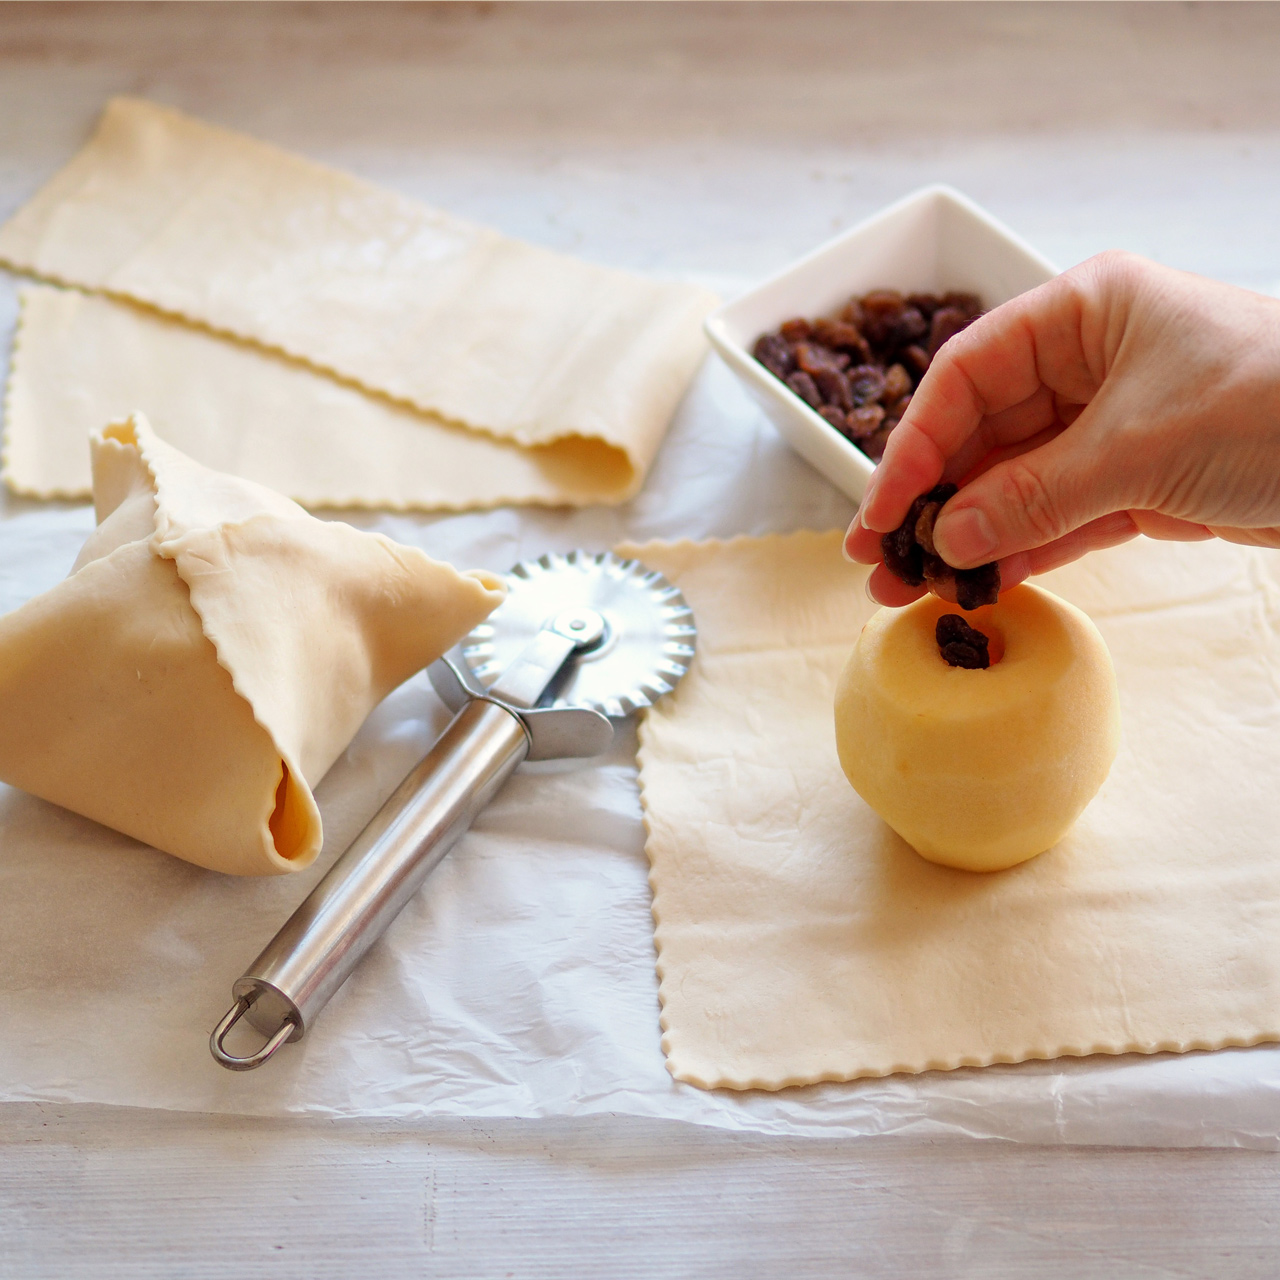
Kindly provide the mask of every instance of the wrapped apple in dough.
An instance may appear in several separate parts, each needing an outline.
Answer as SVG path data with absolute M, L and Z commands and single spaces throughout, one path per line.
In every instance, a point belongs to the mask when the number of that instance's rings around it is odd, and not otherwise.
M 202 866 L 239 875 L 295 871 L 315 860 L 323 830 L 312 790 L 382 697 L 461 638 L 503 599 L 500 580 L 480 572 L 465 574 L 384 537 L 316 518 L 267 488 L 201 467 L 157 438 L 140 414 L 91 439 L 96 526 L 66 580 L 0 620 L 0 779 Z
M 1085 613 L 1041 588 L 1022 583 L 999 596 L 998 602 L 958 615 L 954 606 L 930 593 L 903 609 L 881 609 L 864 627 L 837 685 L 835 708 L 837 748 L 843 771 L 862 798 L 927 860 L 976 872 L 1004 869 L 1044 852 L 1065 834 L 1104 782 L 1118 750 L 1120 722 L 1116 678 L 1104 640 Z

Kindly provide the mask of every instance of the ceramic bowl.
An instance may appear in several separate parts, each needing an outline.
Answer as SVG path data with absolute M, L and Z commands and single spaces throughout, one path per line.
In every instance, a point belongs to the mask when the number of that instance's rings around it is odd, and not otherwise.
M 791 447 L 854 501 L 860 501 L 875 464 L 751 356 L 757 338 L 793 316 L 815 317 L 836 314 L 849 298 L 881 287 L 907 292 L 975 292 L 989 309 L 1049 280 L 1058 269 L 961 193 L 945 186 L 930 186 L 910 195 L 835 238 L 711 314 L 704 325 L 711 342 Z

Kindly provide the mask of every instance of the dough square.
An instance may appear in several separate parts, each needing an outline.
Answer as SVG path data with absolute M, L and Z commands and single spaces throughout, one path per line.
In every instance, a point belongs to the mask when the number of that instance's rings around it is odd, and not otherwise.
M 94 294 L 92 303 L 47 292 L 27 296 L 9 400 L 12 416 L 5 478 L 18 491 L 50 496 L 82 492 L 86 477 L 66 458 L 60 431 L 47 440 L 37 424 L 93 415 L 96 429 L 114 412 L 145 412 L 168 442 L 215 466 L 244 458 L 238 471 L 314 503 L 458 510 L 519 500 L 537 503 L 622 502 L 639 490 L 706 347 L 701 321 L 719 300 L 700 287 L 606 267 L 501 235 L 357 178 L 145 100 L 113 98 L 83 149 L 0 228 L 0 264 Z
M 1280 670 L 1280 556 L 1220 543 L 1162 544 L 1141 539 L 1046 576 L 1039 581 L 1093 616 L 1110 648 L 1119 678 L 1123 723 L 1121 750 L 1106 784 L 1067 837 L 1046 854 L 1005 872 L 981 875 L 936 866 L 918 857 L 847 785 L 836 759 L 832 706 L 836 679 L 871 605 L 862 591 L 866 570 L 842 561 L 838 532 L 623 548 L 680 584 L 698 620 L 698 657 L 676 693 L 648 712 L 641 731 L 641 784 L 648 836 L 664 1049 L 673 1076 L 706 1088 L 774 1089 L 823 1081 L 1091 1054 L 1211 1049 L 1280 1040 Z

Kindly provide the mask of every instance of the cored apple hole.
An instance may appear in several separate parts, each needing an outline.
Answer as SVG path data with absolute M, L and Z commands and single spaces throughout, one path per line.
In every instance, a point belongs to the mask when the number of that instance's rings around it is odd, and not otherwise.
M 997 606 L 984 606 L 963 615 L 967 624 L 987 637 L 988 641 L 988 653 L 990 666 L 995 666 L 1004 656 L 1005 644 L 1002 632 L 995 624 L 991 616 Z
M 988 651 L 990 666 L 993 666 L 1000 662 L 1004 654 L 1005 646 L 1002 634 L 998 629 L 988 624 L 971 624 L 977 630 L 986 636 L 988 640 Z

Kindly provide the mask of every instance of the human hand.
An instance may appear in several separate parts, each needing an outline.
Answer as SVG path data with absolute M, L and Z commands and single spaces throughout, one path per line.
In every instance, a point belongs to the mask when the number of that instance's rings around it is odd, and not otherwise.
M 1141 533 L 1156 539 L 1195 540 L 1215 536 L 1242 543 L 1280 547 L 1280 301 L 1113 252 L 1096 257 L 981 317 L 939 351 L 887 446 L 844 544 L 851 559 L 878 565 L 868 588 L 881 603 L 902 606 L 925 591 L 904 585 L 881 564 L 880 535 L 899 526 L 914 498 L 945 478 L 962 486 L 937 519 L 933 540 L 944 560 L 960 569 L 998 559 L 1003 587 Z

